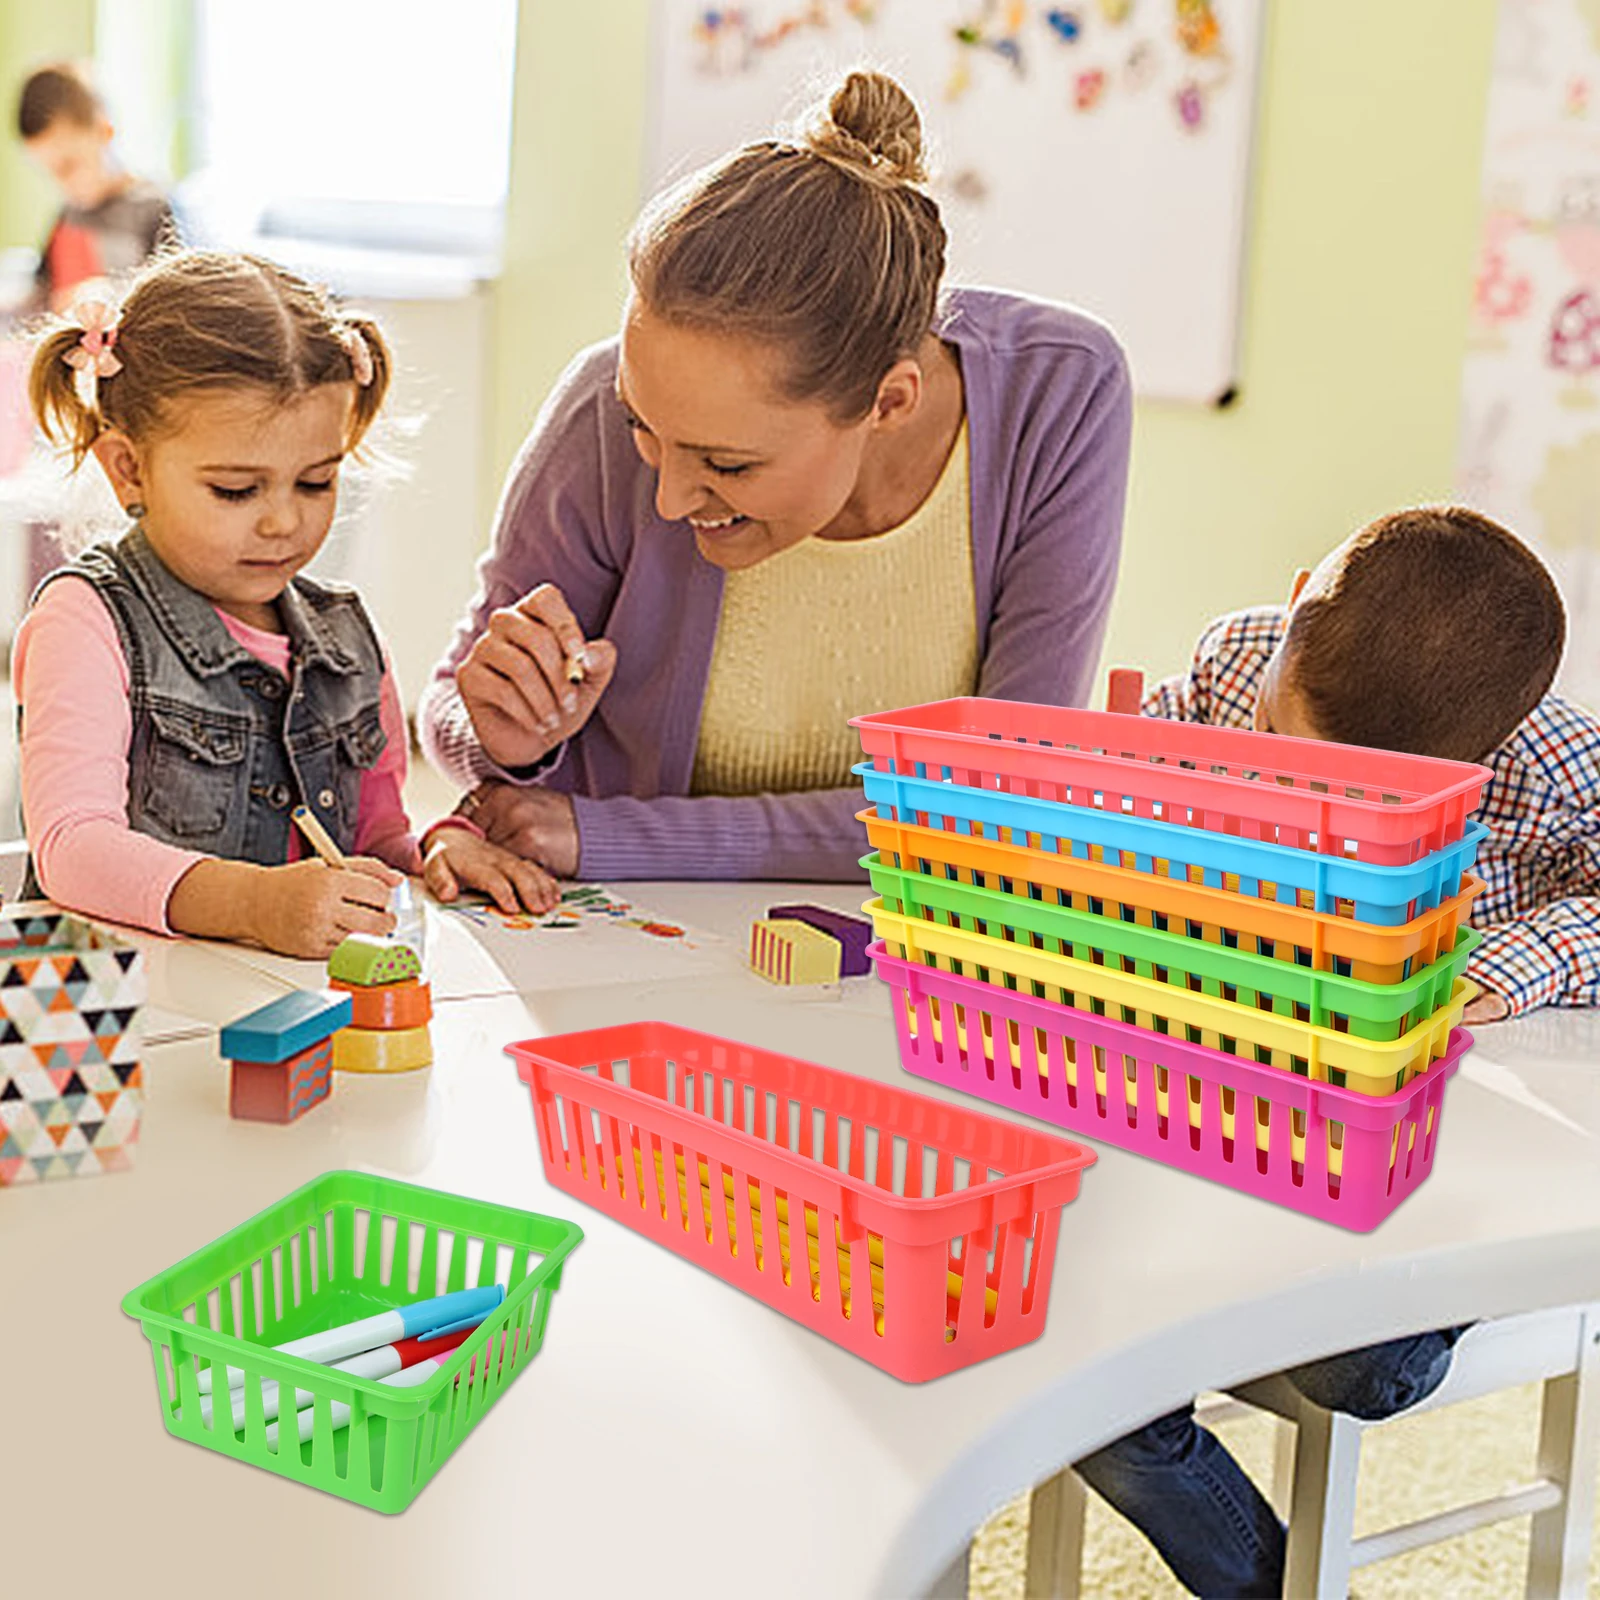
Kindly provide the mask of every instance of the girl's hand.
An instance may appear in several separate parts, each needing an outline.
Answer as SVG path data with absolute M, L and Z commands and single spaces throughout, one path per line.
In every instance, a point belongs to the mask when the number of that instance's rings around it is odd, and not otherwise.
M 391 889 L 403 879 L 401 874 L 380 861 L 363 857 L 351 857 L 344 868 L 334 868 L 315 858 L 263 870 L 253 882 L 253 901 L 248 919 L 251 935 L 268 949 L 287 955 L 324 960 L 349 933 L 388 934 L 394 930 L 395 918 L 388 909 Z
M 502 768 L 514 770 L 530 767 L 584 726 L 615 673 L 616 648 L 606 639 L 585 642 L 581 628 L 560 591 L 552 584 L 541 584 L 514 605 L 493 611 L 488 625 L 457 669 L 456 683 L 485 753 Z M 584 680 L 575 684 L 568 679 L 567 665 L 576 656 L 584 667 Z
M 463 811 L 484 830 L 490 841 L 526 860 L 539 862 L 558 877 L 576 877 L 580 860 L 580 840 L 571 799 L 568 795 L 542 788 L 524 788 L 498 783 L 486 783 L 474 791 Z
M 500 910 L 512 915 L 523 909 L 541 914 L 550 910 L 560 901 L 557 882 L 543 869 L 505 849 L 453 826 L 439 832 L 429 846 L 424 861 L 424 879 L 429 890 L 442 902 L 455 901 L 463 888 L 480 890 L 489 895 Z

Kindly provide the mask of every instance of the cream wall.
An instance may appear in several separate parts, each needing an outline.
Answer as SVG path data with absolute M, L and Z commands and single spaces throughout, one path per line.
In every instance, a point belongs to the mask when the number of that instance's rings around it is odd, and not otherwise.
M 1298 565 L 1308 564 L 1360 522 L 1388 507 L 1450 492 L 1495 0 L 1348 0 L 1339 7 L 1281 0 L 1269 7 L 1244 323 L 1240 400 L 1226 413 L 1146 404 L 1138 408 L 1123 570 L 1105 658 L 1161 672 L 1179 668 L 1198 630 L 1219 610 L 1281 595 Z M 617 0 L 591 9 L 525 4 L 521 34 L 506 273 L 496 293 L 491 472 L 502 472 L 549 385 L 574 349 L 613 330 L 623 289 L 621 242 L 637 205 L 647 79 L 649 0 Z

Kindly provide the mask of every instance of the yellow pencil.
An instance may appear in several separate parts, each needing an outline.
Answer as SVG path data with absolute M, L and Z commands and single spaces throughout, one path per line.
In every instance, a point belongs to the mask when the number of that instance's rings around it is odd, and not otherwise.
M 292 818 L 318 856 L 328 865 L 343 869 L 347 864 L 346 858 L 322 825 L 304 804 L 293 809 Z

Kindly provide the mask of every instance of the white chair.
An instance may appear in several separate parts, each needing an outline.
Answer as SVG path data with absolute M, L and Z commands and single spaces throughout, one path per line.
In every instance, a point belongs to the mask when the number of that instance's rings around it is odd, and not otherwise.
M 1596 1303 L 1498 1319 L 1472 1326 L 1456 1346 L 1449 1376 L 1435 1393 L 1400 1415 L 1411 1416 L 1535 1381 L 1543 1384 L 1536 1480 L 1522 1488 L 1371 1535 L 1354 1539 L 1353 1524 L 1361 1439 L 1371 1424 L 1312 1404 L 1279 1375 L 1235 1388 L 1234 1395 L 1295 1425 L 1284 1596 L 1345 1600 L 1351 1570 L 1515 1516 L 1532 1515 L 1526 1586 L 1527 1600 L 1584 1600 L 1587 1582 L 1600 1450 L 1600 1306 Z
M 1408 1417 L 1531 1382 L 1544 1384 L 1536 1481 L 1508 1493 L 1359 1539 L 1352 1535 L 1361 1438 L 1371 1424 L 1312 1404 L 1282 1376 L 1263 1378 L 1196 1407 L 1196 1420 L 1210 1427 L 1253 1410 L 1265 1411 L 1281 1420 L 1272 1503 L 1289 1524 L 1283 1594 L 1291 1600 L 1345 1600 L 1352 1569 L 1523 1514 L 1533 1517 L 1525 1593 L 1528 1600 L 1583 1600 L 1586 1591 L 1600 1451 L 1600 1302 L 1498 1319 L 1473 1325 L 1455 1347 L 1450 1373 L 1433 1395 L 1399 1415 Z M 1070 1468 L 1035 1488 L 1032 1495 L 1025 1584 L 1026 1600 L 1075 1600 L 1079 1597 L 1085 1487 Z M 965 1594 L 963 1565 L 959 1580 L 933 1592 Z

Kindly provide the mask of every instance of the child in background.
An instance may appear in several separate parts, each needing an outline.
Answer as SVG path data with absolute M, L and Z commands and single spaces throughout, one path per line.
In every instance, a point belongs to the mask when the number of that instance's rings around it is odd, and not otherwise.
M 1493 770 L 1476 815 L 1490 828 L 1475 865 L 1488 886 L 1474 905 L 1474 924 L 1485 932 L 1468 972 L 1483 987 L 1466 1020 L 1491 1021 L 1545 1004 L 1600 1005 L 1600 720 L 1548 691 L 1564 649 L 1565 613 L 1553 579 L 1531 551 L 1505 529 L 1469 509 L 1442 507 L 1400 511 L 1367 526 L 1294 584 L 1288 607 L 1259 606 L 1220 618 L 1202 634 L 1189 673 L 1162 682 L 1144 701 L 1145 714 L 1483 763 Z M 1263 1497 L 1189 1406 L 1158 1419 L 1076 1464 L 1083 1479 L 1145 1532 L 1179 1580 L 1201 1596 L 1278 1596 L 1283 1582 L 1284 1530 Z M 1389 1416 L 1422 1400 L 1445 1380 L 1461 1327 L 1417 1334 L 1294 1368 L 1286 1375 L 1312 1402 L 1368 1420 Z
M 1474 869 L 1488 885 L 1474 907 L 1473 922 L 1485 935 L 1467 971 L 1485 990 L 1467 1014 L 1468 1023 L 1498 1020 L 1542 1005 L 1600 1005 L 1600 720 L 1548 690 L 1563 654 L 1565 616 L 1557 586 L 1538 558 L 1506 529 L 1469 509 L 1441 507 L 1396 512 L 1366 527 L 1295 582 L 1288 607 L 1257 607 L 1220 618 L 1203 633 L 1188 674 L 1162 682 L 1145 700 L 1145 714 L 1483 763 L 1494 771 L 1475 816 L 1490 828 Z
M 140 276 L 115 323 L 102 305 L 44 335 L 35 353 L 29 388 L 39 425 L 80 464 L 92 452 L 133 523 L 116 542 L 91 548 L 43 583 L 18 634 L 12 663 L 20 713 L 23 810 L 39 884 L 56 903 L 90 914 L 160 931 L 248 940 L 287 954 L 324 958 L 348 932 L 388 932 L 390 889 L 419 869 L 440 899 L 478 887 L 509 912 L 553 906 L 556 886 L 542 870 L 491 844 L 465 819 L 443 819 L 417 845 L 402 803 L 408 744 L 398 690 L 375 628 L 354 592 L 301 576 L 330 532 L 342 460 L 358 447 L 382 405 L 392 364 L 377 324 L 341 311 L 320 291 L 264 259 L 193 252 L 164 259 Z M 303 802 L 351 860 L 342 869 L 304 858 L 290 812 Z
M 35 70 L 25 82 L 18 101 L 17 128 L 28 153 L 61 190 L 64 203 L 41 253 L 33 301 L 23 310 L 63 312 L 88 285 L 105 279 L 120 283 L 143 265 L 161 244 L 176 240 L 174 217 L 167 198 L 155 184 L 128 174 L 117 164 L 112 151 L 113 131 L 101 99 L 78 68 L 65 62 Z

